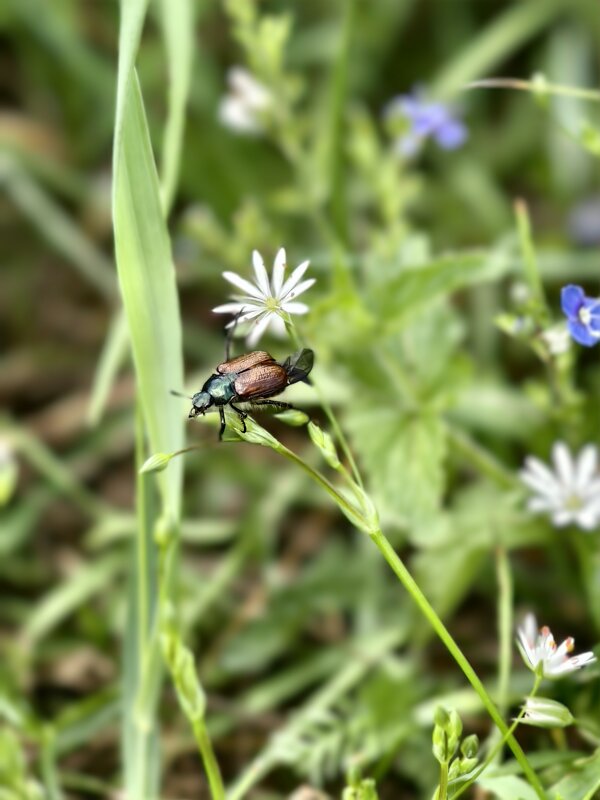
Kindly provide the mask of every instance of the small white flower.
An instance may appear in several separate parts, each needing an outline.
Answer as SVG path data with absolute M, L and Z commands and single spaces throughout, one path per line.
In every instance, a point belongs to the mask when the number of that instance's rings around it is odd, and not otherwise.
M 574 719 L 571 713 L 567 707 L 557 701 L 548 698 L 540 697 L 526 697 L 523 709 L 523 715 L 519 721 L 533 726 L 546 728 L 565 727 L 572 724 Z
M 221 101 L 219 108 L 219 118 L 221 123 L 236 133 L 245 134 L 258 134 L 264 129 L 264 117 L 274 101 L 271 92 L 248 71 L 242 67 L 234 66 L 228 72 L 227 77 L 229 92 Z
M 557 646 L 550 629 L 546 625 L 539 630 L 534 614 L 528 613 L 518 631 L 517 644 L 527 667 L 544 677 L 553 678 L 559 677 L 594 662 L 597 658 L 591 651 L 572 657 L 568 657 L 574 647 L 574 639 L 570 636 Z
M 252 255 L 255 280 L 253 284 L 234 272 L 224 272 L 223 277 L 241 291 L 245 295 L 234 295 L 234 301 L 214 308 L 215 313 L 240 314 L 238 318 L 227 324 L 228 328 L 239 322 L 252 321 L 252 326 L 246 340 L 249 346 L 254 346 L 270 327 L 275 335 L 284 336 L 286 332 L 283 314 L 305 314 L 310 309 L 304 304 L 294 300 L 316 282 L 314 278 L 301 281 L 309 265 L 309 260 L 305 261 L 295 268 L 288 279 L 284 283 L 284 276 L 286 265 L 286 254 L 284 248 L 280 248 L 276 256 L 270 281 L 261 255 L 255 250 Z
M 569 349 L 571 340 L 570 334 L 566 325 L 562 324 L 545 330 L 541 335 L 548 347 L 549 352 L 553 355 L 560 355 L 564 353 Z
M 553 470 L 537 458 L 530 456 L 525 459 L 525 467 L 519 474 L 521 479 L 534 493 L 527 503 L 530 511 L 548 513 L 556 527 L 563 527 L 572 523 L 584 530 L 592 530 L 600 526 L 600 476 L 598 472 L 598 449 L 593 445 L 586 445 L 574 459 L 567 446 L 562 442 L 555 442 L 552 451 Z

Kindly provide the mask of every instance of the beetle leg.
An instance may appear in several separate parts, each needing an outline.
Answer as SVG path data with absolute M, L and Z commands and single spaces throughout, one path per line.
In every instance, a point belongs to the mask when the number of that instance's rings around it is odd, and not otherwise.
M 245 420 L 248 414 L 240 409 L 230 402 L 230 407 L 238 414 L 243 426 L 242 432 L 245 433 L 246 431 L 246 427 Z
M 219 441 L 222 441 L 223 434 L 225 430 L 226 424 L 225 418 L 224 411 L 222 406 L 219 407 L 220 420 L 221 422 L 219 434 Z
M 267 405 L 277 407 L 282 410 L 290 410 L 288 409 L 300 410 L 291 404 L 286 402 L 266 399 L 258 399 L 252 401 L 252 405 L 258 406 L 262 406 Z

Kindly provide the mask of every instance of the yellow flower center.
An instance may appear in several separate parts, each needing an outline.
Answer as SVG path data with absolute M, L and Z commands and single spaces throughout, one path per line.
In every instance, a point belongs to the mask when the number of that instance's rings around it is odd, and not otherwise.
M 565 501 L 565 508 L 572 511 L 578 511 L 583 507 L 583 503 L 581 497 L 576 494 L 570 494 Z

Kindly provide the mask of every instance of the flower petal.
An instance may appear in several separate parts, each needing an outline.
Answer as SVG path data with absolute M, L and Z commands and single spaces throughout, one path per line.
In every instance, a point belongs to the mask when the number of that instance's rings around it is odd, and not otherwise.
M 264 263 L 263 258 L 257 250 L 253 250 L 252 255 L 252 261 L 256 279 L 256 283 L 265 298 L 271 296 L 271 288 L 269 282 L 268 275 Z
M 216 307 L 211 310 L 215 313 L 228 313 L 237 314 L 241 309 L 245 307 L 242 302 L 231 302 Z
M 582 448 L 576 460 L 575 467 L 574 486 L 580 495 L 587 487 L 597 470 L 598 456 L 597 448 L 593 444 L 588 444 Z
M 564 314 L 571 318 L 577 318 L 579 310 L 584 302 L 585 294 L 582 288 L 576 285 L 567 285 L 561 289 L 561 307 Z
M 588 664 L 595 662 L 597 659 L 594 653 L 590 651 L 576 655 L 570 658 L 569 660 L 574 668 L 580 668 Z
M 421 148 L 424 141 L 423 137 L 411 132 L 409 132 L 396 139 L 394 146 L 396 154 L 404 158 L 411 158 L 417 154 Z
M 309 266 L 310 263 L 307 259 L 294 269 L 290 276 L 284 284 L 277 299 L 283 300 L 287 295 L 299 282 Z
M 274 335 L 280 338 L 284 338 L 287 334 L 287 330 L 283 319 L 277 314 L 272 314 L 270 328 L 273 334 Z
M 599 527 L 600 523 L 600 515 L 596 512 L 587 508 L 584 508 L 579 511 L 576 516 L 576 523 L 579 528 L 585 531 L 592 531 Z
M 227 322 L 226 328 L 230 328 L 249 321 L 258 317 L 265 313 L 264 307 L 259 307 L 261 308 L 256 308 L 244 313 L 240 316 L 235 318 L 228 323 Z
M 552 452 L 552 459 L 558 476 L 563 487 L 571 488 L 574 485 L 576 476 L 575 465 L 569 449 L 564 442 L 558 441 L 553 445 Z
M 308 313 L 309 308 L 306 304 L 298 302 L 286 302 L 281 304 L 281 308 L 286 312 L 290 314 L 295 314 L 300 315 Z
M 559 508 L 552 514 L 552 522 L 555 527 L 565 527 L 575 521 L 576 517 L 576 512 L 568 509 L 563 508 Z
M 285 297 L 281 298 L 282 302 L 287 302 L 299 296 L 313 285 L 316 281 L 316 279 L 312 278 L 301 282 L 300 284 L 290 290 Z
M 454 119 L 449 119 L 434 132 L 434 138 L 441 147 L 446 150 L 453 150 L 462 146 L 468 137 L 467 128 L 459 121 Z
M 534 495 L 527 501 L 527 509 L 533 513 L 548 512 L 552 512 L 556 510 L 557 503 L 555 499 L 548 496 Z
M 227 271 L 223 273 L 223 277 L 230 283 L 250 296 L 260 300 L 263 299 L 263 295 L 260 290 L 260 288 L 251 283 L 234 272 Z
M 518 639 L 517 641 L 523 657 L 526 662 L 529 662 L 529 666 L 534 669 L 538 661 L 535 650 L 535 645 L 538 631 L 536 619 L 533 614 L 528 613 L 525 617 L 522 623 L 517 630 Z
M 542 462 L 538 459 L 532 456 L 528 456 L 525 460 L 525 468 L 518 473 L 523 482 L 535 491 L 548 495 L 552 498 L 556 497 L 560 491 L 560 485 L 555 474 Z
M 218 118 L 222 125 L 228 128 L 235 133 L 246 134 L 252 135 L 260 133 L 261 129 L 261 124 L 252 110 L 243 100 L 235 96 L 231 95 L 223 98 L 219 104 L 218 113 Z
M 575 321 L 569 318 L 568 323 L 568 328 L 572 338 L 579 344 L 589 347 L 596 345 L 600 340 L 598 336 L 593 335 L 585 324 L 579 321 Z
M 278 298 L 280 297 L 286 265 L 286 251 L 282 246 L 278 251 L 275 258 L 272 275 L 272 296 Z
M 272 316 L 271 312 L 268 312 L 258 319 L 251 329 L 246 339 L 248 345 L 252 347 L 256 345 L 268 327 Z

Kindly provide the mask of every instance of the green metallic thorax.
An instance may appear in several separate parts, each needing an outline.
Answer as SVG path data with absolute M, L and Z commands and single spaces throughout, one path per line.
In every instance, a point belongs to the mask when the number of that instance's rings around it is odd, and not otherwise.
M 208 393 L 216 406 L 226 405 L 235 395 L 234 383 L 238 376 L 235 372 L 223 374 L 214 374 L 208 379 L 202 388 L 202 392 Z

